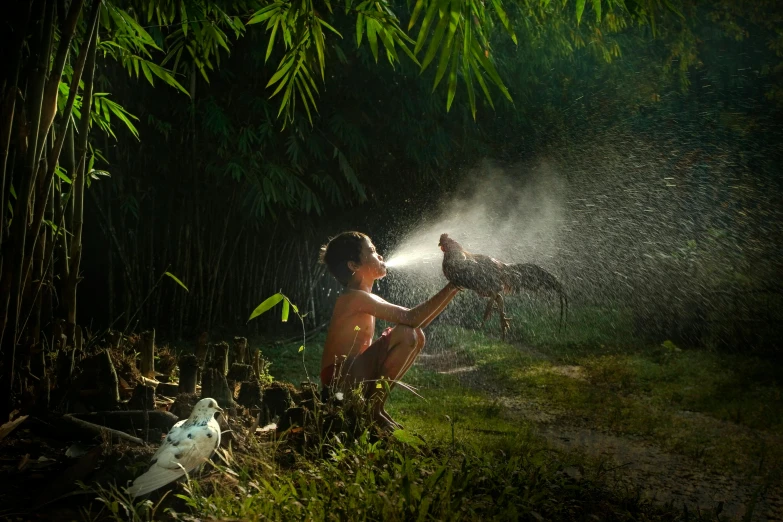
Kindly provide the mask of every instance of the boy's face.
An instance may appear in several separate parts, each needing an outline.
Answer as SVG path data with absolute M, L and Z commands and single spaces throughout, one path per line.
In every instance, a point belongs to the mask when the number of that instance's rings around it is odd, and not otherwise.
M 362 247 L 360 257 L 360 264 L 353 269 L 356 275 L 364 276 L 368 276 L 374 279 L 379 279 L 385 276 L 387 272 L 386 267 L 383 261 L 383 257 L 377 253 L 375 247 L 367 237 L 362 240 Z

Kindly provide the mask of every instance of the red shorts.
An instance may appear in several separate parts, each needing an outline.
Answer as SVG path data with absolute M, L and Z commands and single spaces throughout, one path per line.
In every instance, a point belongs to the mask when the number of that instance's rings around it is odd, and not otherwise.
M 320 373 L 320 378 L 323 386 L 330 386 L 336 378 L 349 381 L 362 380 L 369 378 L 378 378 L 381 367 L 386 358 L 389 346 L 392 327 L 387 327 L 377 340 L 356 356 L 350 356 L 345 359 L 329 365 L 323 368 Z M 350 375 L 352 379 L 346 379 Z M 343 365 L 346 369 L 342 370 Z

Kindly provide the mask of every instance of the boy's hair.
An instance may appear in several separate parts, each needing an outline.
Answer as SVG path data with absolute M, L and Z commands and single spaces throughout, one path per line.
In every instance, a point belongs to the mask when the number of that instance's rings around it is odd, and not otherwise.
M 348 265 L 349 260 L 360 264 L 361 258 L 362 241 L 370 238 L 365 234 L 354 231 L 346 231 L 330 239 L 328 243 L 322 246 L 320 252 L 320 262 L 325 264 L 331 273 L 343 286 L 347 286 L 350 281 L 353 274 Z

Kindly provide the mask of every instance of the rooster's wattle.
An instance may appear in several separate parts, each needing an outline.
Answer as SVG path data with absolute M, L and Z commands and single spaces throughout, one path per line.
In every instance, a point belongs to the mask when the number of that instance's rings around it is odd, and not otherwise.
M 464 250 L 460 244 L 444 233 L 440 237 L 439 245 L 444 254 L 442 267 L 445 277 L 455 285 L 472 290 L 480 296 L 490 298 L 481 324 L 483 325 L 497 306 L 499 312 L 502 338 L 511 324 L 505 313 L 503 295 L 514 295 L 527 291 L 550 290 L 559 294 L 561 309 L 561 326 L 563 319 L 564 304 L 567 308 L 567 297 L 560 282 L 551 274 L 534 264 L 508 264 L 485 255 L 471 253 Z

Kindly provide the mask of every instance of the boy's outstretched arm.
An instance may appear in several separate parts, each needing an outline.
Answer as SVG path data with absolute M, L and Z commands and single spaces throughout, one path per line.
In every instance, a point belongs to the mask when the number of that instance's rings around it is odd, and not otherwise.
M 367 313 L 390 323 L 407 325 L 416 328 L 422 328 L 428 325 L 446 306 L 454 297 L 459 290 L 455 285 L 449 283 L 431 298 L 411 309 L 392 304 L 373 294 L 365 292 L 361 292 L 358 297 L 357 308 L 360 312 Z
M 445 298 L 442 302 L 430 316 L 424 320 L 424 322 L 418 328 L 426 328 L 434 319 L 440 315 L 440 314 L 457 294 L 461 288 L 455 286 L 451 283 L 448 284 L 453 286 L 454 292 L 450 297 Z

